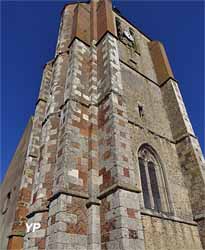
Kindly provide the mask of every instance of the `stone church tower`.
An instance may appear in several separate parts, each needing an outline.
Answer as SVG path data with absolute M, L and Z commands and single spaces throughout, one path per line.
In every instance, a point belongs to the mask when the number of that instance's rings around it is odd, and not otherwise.
M 66 5 L 63 9 L 55 57 L 45 65 L 39 94 L 34 115 L 27 127 L 15 153 L 1 188 L 1 250 L 44 250 L 200 250 L 205 249 L 205 168 L 202 153 L 188 117 L 179 89 L 179 84 L 174 77 L 162 44 L 149 38 L 114 9 L 110 0 L 91 1 L 87 3 L 74 3 Z

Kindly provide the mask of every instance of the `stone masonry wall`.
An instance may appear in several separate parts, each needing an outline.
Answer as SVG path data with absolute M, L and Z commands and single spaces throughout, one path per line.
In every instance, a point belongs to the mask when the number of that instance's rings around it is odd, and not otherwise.
M 110 0 L 93 1 L 89 3 L 73 3 L 65 6 L 62 15 L 55 56 L 45 67 L 38 99 L 33 120 L 33 125 L 23 168 L 24 173 L 20 185 L 15 218 L 9 240 L 8 249 L 24 250 L 59 250 L 63 249 L 78 250 L 146 250 L 151 249 L 174 250 L 202 250 L 199 235 L 204 246 L 204 163 L 198 142 L 193 132 L 178 88 L 172 76 L 164 82 L 160 82 L 171 71 L 166 62 L 161 69 L 159 63 L 167 61 L 162 45 L 158 46 L 158 42 L 153 42 L 127 21 L 113 11 Z M 145 208 L 143 198 L 139 167 L 138 154 L 141 145 L 150 145 L 159 156 L 164 179 L 159 184 L 159 190 L 164 193 L 161 212 Z M 115 16 L 121 20 L 122 26 L 129 33 L 122 38 L 118 37 Z M 36 231 L 26 232 L 25 223 L 41 223 L 41 228 Z M 130 27 L 134 37 L 129 39 Z M 151 43 L 156 45 L 154 52 Z M 177 124 L 175 118 L 177 112 Z M 133 48 L 133 38 L 135 43 Z
M 162 87 L 162 94 L 165 101 L 165 107 L 167 111 L 173 135 L 173 137 L 176 141 L 176 147 L 179 159 L 180 164 L 184 179 L 188 192 L 191 204 L 193 215 L 194 220 L 198 223 L 200 235 L 203 247 L 205 247 L 205 240 L 204 236 L 205 232 L 205 226 L 204 228 L 205 218 L 204 216 L 205 212 L 205 162 L 197 139 L 194 133 L 189 119 L 187 114 L 179 88 L 176 81 L 169 79 Z
M 17 206 L 18 198 L 18 194 L 22 178 L 26 178 L 22 176 L 25 174 L 24 169 L 25 160 L 32 127 L 32 123 L 33 121 L 31 117 L 26 128 L 17 148 L 14 156 L 10 164 L 9 169 L 7 172 L 3 182 L 1 185 L 0 208 L 1 213 L 0 220 L 1 227 L 0 230 L 0 249 L 3 250 L 7 249 L 8 238 L 11 234 L 12 227 L 15 219 L 15 211 L 20 212 Z M 18 234 L 22 237 L 24 235 L 21 235 L 22 231 L 20 230 L 15 233 Z M 18 244 L 22 246 L 22 241 Z
M 197 227 L 195 226 L 168 220 L 163 220 L 159 218 L 147 216 L 142 216 L 143 226 L 145 234 L 145 245 L 146 249 L 152 250 L 157 249 L 161 250 L 168 249 L 173 250 L 177 249 L 184 250 L 195 250 L 202 249 L 201 244 L 199 240 L 199 233 Z
M 173 140 L 172 134 L 169 122 L 166 111 L 164 105 L 163 100 L 160 89 L 156 84 L 154 84 L 147 79 L 125 65 L 122 62 L 121 65 L 122 79 L 124 91 L 124 96 L 128 109 L 128 117 L 129 121 L 134 123 L 144 128 L 170 140 Z M 142 106 L 143 110 L 143 116 L 140 116 L 139 110 L 139 106 Z
M 105 96 L 99 106 L 98 120 L 99 156 L 100 169 L 99 173 L 102 178 L 102 184 L 100 185 L 101 213 L 101 223 L 102 249 L 133 249 L 134 246 L 140 249 L 144 249 L 142 227 L 140 220 L 139 205 L 138 201 L 136 177 L 134 172 L 130 146 L 130 137 L 127 120 L 126 109 L 126 105 L 122 97 L 123 91 L 121 79 L 119 57 L 116 40 L 113 36 L 107 34 L 99 45 L 98 50 L 98 79 L 99 101 Z M 130 202 L 134 200 L 136 202 Z

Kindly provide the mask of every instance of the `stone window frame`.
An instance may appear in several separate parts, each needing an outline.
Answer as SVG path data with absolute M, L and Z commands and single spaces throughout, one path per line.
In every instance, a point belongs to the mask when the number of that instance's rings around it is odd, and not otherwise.
M 140 146 L 138 151 L 137 153 L 138 165 L 141 189 L 142 189 L 141 200 L 142 209 L 151 211 L 159 213 L 163 213 L 167 215 L 173 215 L 174 213 L 174 209 L 173 209 L 167 180 L 165 173 L 164 167 L 160 159 L 158 154 L 154 149 L 153 147 L 146 143 L 145 143 Z M 156 206 L 155 201 L 156 197 L 153 196 L 153 195 L 148 167 L 148 162 L 153 162 L 154 164 L 156 176 L 157 183 L 159 191 L 161 203 L 161 205 L 160 209 Z M 140 168 L 140 159 L 143 159 L 145 163 L 146 181 L 147 179 L 148 188 L 148 192 L 150 200 L 150 207 L 146 207 L 145 205 L 144 194 L 142 186 L 142 178 Z

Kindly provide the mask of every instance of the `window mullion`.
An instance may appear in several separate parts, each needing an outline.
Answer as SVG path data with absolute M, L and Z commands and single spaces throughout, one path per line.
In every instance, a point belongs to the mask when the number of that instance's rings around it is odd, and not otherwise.
M 158 185 L 161 201 L 162 212 L 163 211 L 168 211 L 168 205 L 165 189 L 165 185 L 164 181 L 161 177 L 162 175 L 161 168 L 158 166 L 156 166 L 156 173 L 157 177 Z

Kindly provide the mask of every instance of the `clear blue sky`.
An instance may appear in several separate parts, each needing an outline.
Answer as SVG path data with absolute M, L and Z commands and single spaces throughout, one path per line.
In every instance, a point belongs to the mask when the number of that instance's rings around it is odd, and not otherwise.
M 26 1 L 12 2 L 8 1 L 2 3 L 2 16 L 1 73 L 2 87 L 1 100 L 2 104 L 1 117 L 2 138 L 1 143 L 1 178 L 3 177 L 29 118 L 33 114 L 40 85 L 43 67 L 46 62 L 53 58 L 57 37 L 61 10 L 66 2 L 58 1 Z M 159 40 L 163 42 L 165 46 L 176 78 L 180 83 L 180 87 L 189 116 L 196 134 L 204 151 L 204 9 L 204 2 L 192 1 L 153 2 L 141 1 L 113 1 L 115 5 L 122 13 L 126 17 L 149 36 L 153 39 Z

